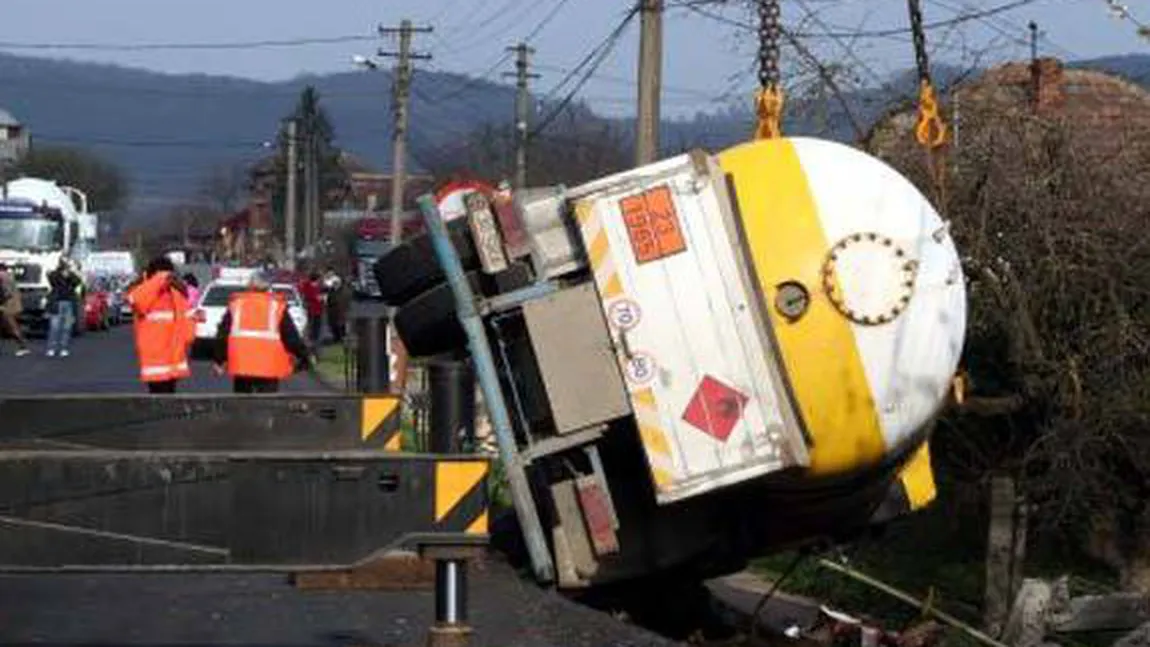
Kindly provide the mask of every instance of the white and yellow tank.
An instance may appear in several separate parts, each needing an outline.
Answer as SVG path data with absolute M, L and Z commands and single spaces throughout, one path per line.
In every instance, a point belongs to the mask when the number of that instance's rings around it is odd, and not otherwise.
M 777 473 L 797 473 L 802 481 L 816 482 L 862 473 L 914 451 L 910 470 L 927 460 L 923 433 L 948 398 L 963 346 L 966 323 L 965 280 L 957 251 L 945 223 L 927 199 L 907 179 L 880 160 L 848 146 L 818 139 L 792 137 L 749 142 L 712 155 L 697 151 L 588 183 L 567 192 L 618 357 L 659 504 L 669 504 Z M 927 477 L 907 487 L 913 508 L 934 497 L 927 464 Z

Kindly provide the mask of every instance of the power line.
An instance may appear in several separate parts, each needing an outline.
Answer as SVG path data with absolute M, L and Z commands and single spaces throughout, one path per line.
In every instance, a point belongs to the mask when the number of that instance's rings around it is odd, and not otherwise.
M 235 50 L 280 47 L 292 47 L 325 44 L 334 44 L 358 42 L 367 42 L 375 40 L 374 36 L 345 35 L 330 37 L 228 42 L 148 43 L 27 43 L 4 41 L 0 42 L 0 49 L 21 50 L 74 50 L 97 51 L 150 51 L 173 50 Z
M 994 15 L 977 18 L 980 23 L 1016 44 L 1029 44 L 1029 39 L 1022 35 L 1027 30 L 1022 26 L 1008 21 L 1004 17 Z M 1060 51 L 1066 56 L 1073 58 L 1080 58 L 1077 54 L 1052 41 L 1044 32 L 1039 35 L 1046 44 Z M 942 0 L 934 0 L 937 4 L 958 14 L 970 10 L 970 6 L 959 8 Z
M 559 0 L 551 12 L 547 14 L 523 40 L 528 43 L 550 23 L 569 0 Z
M 450 100 L 458 97 L 469 90 L 485 82 L 494 83 L 491 77 L 511 56 L 510 52 L 505 52 L 497 61 L 477 76 L 471 76 L 457 88 L 428 100 L 435 102 L 440 102 Z M 443 69 L 442 73 L 450 73 Z
M 533 10 L 540 3 L 533 3 L 532 7 L 521 12 L 512 10 L 523 0 L 510 0 L 505 4 L 501 6 L 486 19 L 472 23 L 465 23 L 456 33 L 465 28 L 468 33 L 460 38 L 462 42 L 452 41 L 449 51 L 456 53 L 464 52 L 495 41 L 501 41 L 506 33 L 514 29 L 517 23 Z M 500 19 L 512 15 L 512 21 L 502 26 L 496 25 L 493 31 L 484 34 L 483 29 L 491 25 Z
M 1150 26 L 1141 21 L 1132 14 L 1127 6 L 1115 0 L 1104 0 L 1112 14 L 1121 19 L 1128 21 L 1138 28 L 1138 33 L 1144 37 L 1150 35 Z
M 967 22 L 984 19 L 995 15 L 1033 4 L 1042 0 L 1016 0 L 997 6 L 956 16 L 951 18 L 923 24 L 924 29 L 931 30 L 955 26 Z M 792 35 L 799 38 L 827 38 L 831 39 L 854 38 L 881 38 L 911 34 L 910 27 L 900 27 L 874 30 L 836 31 L 813 32 L 793 31 Z M 710 18 L 742 29 L 757 30 L 757 26 L 700 8 L 703 4 L 712 4 L 704 0 L 689 1 L 672 3 L 668 7 L 685 8 Z
M 263 148 L 266 142 L 227 140 L 212 141 L 204 140 L 130 140 L 103 138 L 62 134 L 42 134 L 38 132 L 33 135 L 33 139 L 53 142 L 100 146 L 153 148 L 210 148 L 215 149 L 224 148 L 247 149 Z
M 529 134 L 529 138 L 535 137 L 563 112 L 577 93 L 590 78 L 614 48 L 625 29 L 639 12 L 641 5 L 635 4 L 610 34 L 595 48 L 588 55 L 573 71 L 578 70 L 589 64 L 587 71 L 566 96 L 547 116 L 543 118 Z M 556 86 L 556 90 L 564 85 L 569 77 Z
M 667 93 L 697 96 L 701 98 L 711 98 L 714 93 L 698 88 L 691 88 L 680 86 L 673 86 L 663 85 L 662 90 Z M 602 73 L 596 73 L 591 75 L 594 79 L 607 81 L 617 84 L 633 87 L 637 85 L 636 80 Z M 560 65 L 541 63 L 535 63 L 536 68 L 571 74 L 572 68 Z
M 473 76 L 457 88 L 435 98 L 434 101 L 444 101 L 456 98 L 472 88 L 486 81 L 492 81 L 491 76 L 506 63 L 512 54 L 505 51 L 497 60 L 477 76 Z M 528 42 L 545 28 L 558 14 L 563 7 L 569 0 L 558 0 L 555 6 L 536 25 L 523 42 Z M 453 49 L 448 47 L 449 52 Z

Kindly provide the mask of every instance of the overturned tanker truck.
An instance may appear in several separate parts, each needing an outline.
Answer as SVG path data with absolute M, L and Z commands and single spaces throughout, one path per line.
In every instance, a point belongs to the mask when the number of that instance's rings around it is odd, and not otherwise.
M 523 539 L 536 579 L 566 589 L 587 588 L 684 568 L 704 578 L 737 570 L 753 557 L 815 541 L 843 539 L 929 504 L 936 495 L 928 446 L 931 423 L 952 396 L 966 325 L 965 280 L 956 247 L 937 211 L 909 181 L 884 163 L 854 148 L 827 141 L 793 137 L 754 141 L 713 154 L 695 151 L 577 186 L 522 190 L 509 199 L 479 191 L 467 196 L 467 217 L 444 222 L 430 197 L 420 199 L 428 231 L 396 248 L 374 266 L 384 300 L 396 307 L 395 325 L 413 358 L 447 354 L 470 355 L 490 414 Z

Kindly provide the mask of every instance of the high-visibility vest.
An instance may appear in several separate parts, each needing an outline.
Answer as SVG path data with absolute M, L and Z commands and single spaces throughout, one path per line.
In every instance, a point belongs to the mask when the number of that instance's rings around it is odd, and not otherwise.
M 228 345 L 228 373 L 233 377 L 244 377 L 282 379 L 289 377 L 294 371 L 293 359 L 284 347 L 279 331 L 282 320 L 287 313 L 287 303 L 283 297 L 266 292 L 243 292 L 232 296 L 229 303 L 231 322 Z
M 133 309 L 133 323 L 136 349 L 140 368 L 140 379 L 145 382 L 166 381 L 188 377 L 190 373 L 187 357 L 190 345 L 194 338 L 194 323 L 187 316 L 188 305 L 185 296 L 168 287 L 169 274 L 161 271 L 130 290 L 126 296 Z

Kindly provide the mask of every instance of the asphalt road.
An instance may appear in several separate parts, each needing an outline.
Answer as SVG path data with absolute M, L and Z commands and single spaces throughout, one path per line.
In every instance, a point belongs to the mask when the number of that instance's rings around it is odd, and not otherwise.
M 201 646 L 212 645 L 358 647 L 424 646 L 428 627 L 433 618 L 434 599 L 431 591 L 388 592 L 372 591 L 339 592 L 305 591 L 292 588 L 282 576 L 87 576 L 0 576 L 0 643 L 55 646 L 110 645 Z M 470 580 L 470 620 L 474 630 L 472 645 L 498 647 L 670 647 L 674 644 L 520 580 L 508 566 L 495 559 L 473 570 Z
M 16 346 L 12 340 L 0 339 L 0 393 L 46 394 L 53 393 L 77 393 L 144 392 L 144 387 L 138 377 L 138 368 L 131 327 L 130 323 L 101 332 L 89 332 L 72 340 L 69 358 L 45 357 L 45 339 L 29 339 L 33 353 L 23 357 L 14 357 Z M 179 389 L 185 392 L 229 392 L 231 387 L 229 379 L 213 375 L 210 362 L 194 361 L 192 367 L 193 377 L 182 382 Z M 281 389 L 290 392 L 327 392 L 326 388 L 304 372 L 283 383 Z
M 425 644 L 427 628 L 433 620 L 434 603 L 431 591 L 401 592 L 362 591 L 346 592 L 305 591 L 294 588 L 283 575 L 0 575 L 0 644 L 17 645 L 232 646 L 412 646 Z M 662 638 L 575 603 L 522 579 L 495 555 L 472 575 L 470 584 L 471 620 L 476 632 L 471 644 L 504 647 L 629 647 L 671 645 Z M 0 339 L 0 394 L 144 392 L 138 378 L 130 325 L 75 338 L 70 358 L 45 358 L 43 340 L 32 340 L 34 354 L 22 358 L 13 357 L 14 344 Z M 225 392 L 231 388 L 227 380 L 213 375 L 207 362 L 195 362 L 193 378 L 183 383 L 182 391 Z M 285 384 L 285 391 L 322 392 L 325 387 L 303 373 Z

